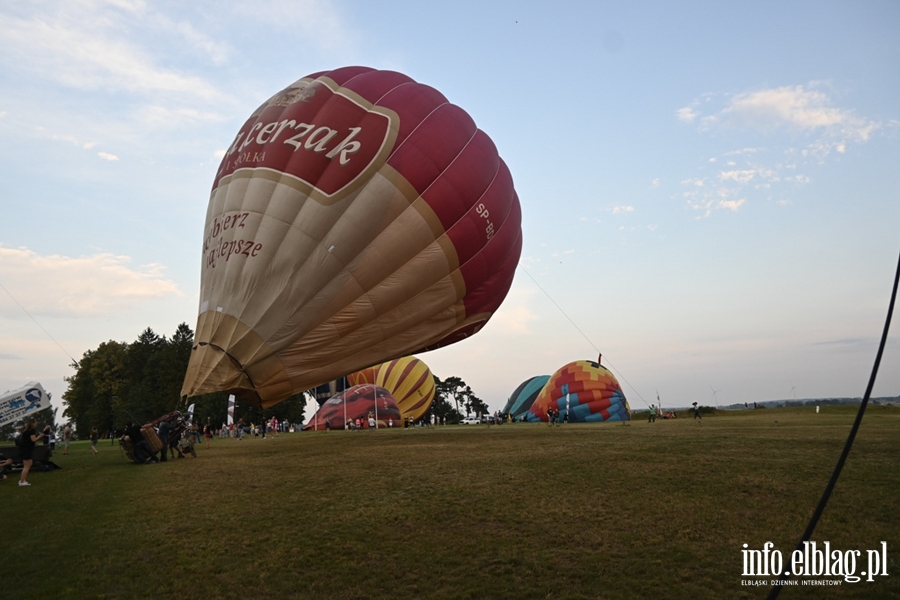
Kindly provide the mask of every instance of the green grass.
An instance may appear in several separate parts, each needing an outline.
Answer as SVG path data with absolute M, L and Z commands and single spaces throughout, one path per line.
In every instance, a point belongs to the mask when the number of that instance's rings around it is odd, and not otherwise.
M 810 409 L 772 409 L 726 413 L 704 419 L 549 427 L 545 425 L 451 426 L 431 430 L 297 433 L 266 439 L 214 440 L 212 449 L 197 447 L 199 458 L 145 466 L 127 465 L 118 448 L 101 442 L 99 456 L 91 456 L 87 443 L 74 443 L 71 456 L 54 456 L 62 470 L 31 475 L 32 488 L 17 488 L 14 476 L 0 486 L 6 524 L 2 545 L 6 558 L 0 597 L 31 598 L 611 598 L 763 598 L 769 590 L 742 586 L 742 544 L 758 549 L 769 540 L 787 556 L 802 532 L 837 460 L 855 413 L 854 407 L 825 407 L 818 416 Z M 841 550 L 872 549 L 887 541 L 889 554 L 888 577 L 834 588 L 786 588 L 780 598 L 900 598 L 900 409 L 872 405 L 830 503 L 813 537 Z

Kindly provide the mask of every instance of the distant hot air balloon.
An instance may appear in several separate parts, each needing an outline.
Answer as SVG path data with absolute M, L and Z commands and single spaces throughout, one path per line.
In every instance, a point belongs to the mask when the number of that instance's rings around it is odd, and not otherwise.
M 262 104 L 243 125 L 223 158 L 213 184 L 205 225 L 198 324 L 182 394 L 188 396 L 226 390 L 266 408 L 292 395 L 368 366 L 459 341 L 481 329 L 508 293 L 521 250 L 521 214 L 511 175 L 488 136 L 478 129 L 467 114 L 434 89 L 395 72 L 351 67 L 305 76 Z
M 436 392 L 433 374 L 425 363 L 416 357 L 408 356 L 356 372 L 348 376 L 349 382 L 354 385 L 362 383 L 372 383 L 387 389 L 396 400 L 404 418 L 408 417 L 414 420 L 420 419 L 430 408 Z
M 362 420 L 364 429 L 369 427 L 368 420 L 370 413 L 376 421 L 376 427 L 381 428 L 388 427 L 391 422 L 394 427 L 400 427 L 402 423 L 402 417 L 396 401 L 386 389 L 370 384 L 354 385 L 344 391 L 339 393 L 324 403 L 306 425 L 304 425 L 303 430 L 326 430 L 326 420 L 328 429 L 344 429 L 347 420 L 355 422 L 358 418 Z
M 592 361 L 581 360 L 567 364 L 551 376 L 532 405 L 527 415 L 528 421 L 547 421 L 547 409 L 552 407 L 562 414 L 569 409 L 569 422 L 630 421 L 630 407 L 615 376 L 605 368 Z
M 549 375 L 534 376 L 521 383 L 513 392 L 510 396 L 506 405 L 501 412 L 504 414 L 509 414 L 513 420 L 518 420 L 528 412 L 538 395 L 550 377 Z

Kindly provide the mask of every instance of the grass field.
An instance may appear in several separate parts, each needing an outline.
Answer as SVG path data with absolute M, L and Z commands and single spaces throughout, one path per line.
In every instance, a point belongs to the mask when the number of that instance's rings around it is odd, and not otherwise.
M 536 424 L 453 426 L 430 429 L 284 434 L 266 439 L 214 440 L 210 450 L 198 446 L 198 458 L 144 466 L 127 465 L 118 447 L 102 442 L 95 458 L 84 441 L 74 444 L 71 455 L 53 457 L 62 470 L 31 475 L 32 488 L 16 487 L 17 473 L 0 486 L 5 525 L 1 598 L 450 598 L 764 598 L 769 588 L 742 586 L 742 573 L 742 544 L 760 550 L 768 540 L 788 558 L 828 480 L 853 420 L 856 407 L 825 407 L 818 416 L 809 408 L 730 412 L 698 421 L 687 420 L 550 427 Z M 832 587 L 786 587 L 780 598 L 900 598 L 900 408 L 870 406 L 842 477 L 813 539 L 841 550 L 861 550 L 864 571 L 866 551 L 887 542 L 889 576 Z

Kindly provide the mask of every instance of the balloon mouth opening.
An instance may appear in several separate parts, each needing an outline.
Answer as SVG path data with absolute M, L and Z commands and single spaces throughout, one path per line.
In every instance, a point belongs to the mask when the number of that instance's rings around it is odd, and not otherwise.
M 181 395 L 195 396 L 218 392 L 232 393 L 246 403 L 266 408 L 287 398 L 294 393 L 293 387 L 283 364 L 274 351 L 259 334 L 238 318 L 217 310 L 207 310 L 199 315 L 196 333 Z
M 223 354 L 228 360 L 229 365 L 235 377 L 239 377 L 240 381 L 230 389 L 224 390 L 226 393 L 235 395 L 237 400 L 252 404 L 256 406 L 261 406 L 263 401 L 250 375 L 241 362 L 224 348 L 208 342 L 200 342 L 197 346 L 207 346 Z

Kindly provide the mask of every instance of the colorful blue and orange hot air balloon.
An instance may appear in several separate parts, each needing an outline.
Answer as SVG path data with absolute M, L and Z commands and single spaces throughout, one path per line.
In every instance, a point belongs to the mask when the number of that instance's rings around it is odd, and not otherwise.
M 562 415 L 568 410 L 569 422 L 630 421 L 630 408 L 618 382 L 612 373 L 594 361 L 581 360 L 567 364 L 551 376 L 532 405 L 527 415 L 528 421 L 548 421 L 547 410 L 552 407 Z
M 348 67 L 303 77 L 262 104 L 243 125 L 224 156 L 213 183 L 205 224 L 198 323 L 182 396 L 228 391 L 265 408 L 295 394 L 372 365 L 457 342 L 479 331 L 502 303 L 511 285 L 522 245 L 520 207 L 509 170 L 491 141 L 462 109 L 452 104 L 436 90 L 399 73 L 362 67 Z

